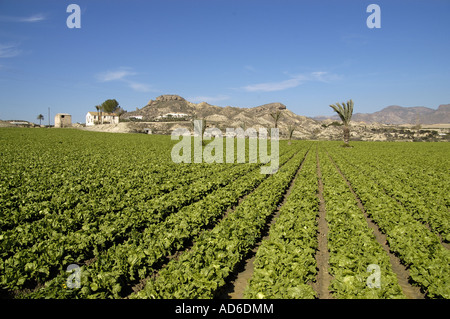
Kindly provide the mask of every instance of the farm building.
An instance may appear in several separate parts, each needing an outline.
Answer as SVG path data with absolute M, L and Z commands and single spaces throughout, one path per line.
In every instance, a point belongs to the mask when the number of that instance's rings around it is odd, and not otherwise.
M 166 114 L 158 116 L 157 119 L 167 118 L 171 119 L 169 118 L 181 118 L 188 117 L 189 115 L 185 113 L 166 113 Z
M 97 124 L 118 124 L 119 122 L 119 117 L 118 115 L 114 113 L 96 112 L 88 112 L 86 115 L 86 126 L 91 126 Z
M 60 128 L 65 127 L 69 127 L 72 125 L 71 116 L 70 114 L 64 113 L 59 113 L 54 116 L 55 127 Z

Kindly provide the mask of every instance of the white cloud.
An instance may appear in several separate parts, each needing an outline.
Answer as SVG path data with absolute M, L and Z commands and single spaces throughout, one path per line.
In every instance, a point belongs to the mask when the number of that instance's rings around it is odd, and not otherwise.
M 201 96 L 189 97 L 188 100 L 193 102 L 196 103 L 205 102 L 210 103 L 214 103 L 226 100 L 228 100 L 230 97 L 226 95 L 218 95 L 216 96 Z
M 96 75 L 97 80 L 101 82 L 120 81 L 127 83 L 130 88 L 135 91 L 140 92 L 148 92 L 153 91 L 151 85 L 144 83 L 134 81 L 129 79 L 128 77 L 133 76 L 139 74 L 135 72 L 130 68 L 122 67 L 117 70 L 100 73 Z
M 289 79 L 277 82 L 271 82 L 261 83 L 249 85 L 242 87 L 245 91 L 250 92 L 268 92 L 285 90 L 291 88 L 297 87 L 302 84 L 306 82 L 313 81 L 328 82 L 339 78 L 340 77 L 334 74 L 330 74 L 327 72 L 320 71 L 316 72 L 312 72 L 308 74 L 302 74 L 294 75 Z
M 114 71 L 108 71 L 97 75 L 97 79 L 102 82 L 106 82 L 110 81 L 121 80 L 128 76 L 133 75 L 137 74 L 136 73 L 131 71 L 127 68 L 121 68 L 121 69 Z
M 244 90 L 250 92 L 267 92 L 284 90 L 290 88 L 296 87 L 302 83 L 302 79 L 298 78 L 294 78 L 292 79 L 286 80 L 279 82 L 272 82 L 262 83 L 250 85 L 243 87 Z
M 24 17 L 4 16 L 0 16 L 0 21 L 13 22 L 18 22 L 33 23 L 42 21 L 46 20 L 46 16 L 43 14 L 35 14 L 28 17 Z
M 152 87 L 149 85 L 148 84 L 131 81 L 125 81 L 128 83 L 129 87 L 133 89 L 134 91 L 141 92 L 148 92 L 153 91 Z
M 18 56 L 22 51 L 16 47 L 18 46 L 14 44 L 0 44 L 0 58 L 8 58 Z
M 311 75 L 311 80 L 313 80 L 328 83 L 332 81 L 341 79 L 342 77 L 339 75 L 331 73 L 325 72 L 312 72 Z
M 45 15 L 41 14 L 36 14 L 29 17 L 21 18 L 18 20 L 21 22 L 29 22 L 33 23 L 34 22 L 38 22 L 42 21 L 46 19 Z

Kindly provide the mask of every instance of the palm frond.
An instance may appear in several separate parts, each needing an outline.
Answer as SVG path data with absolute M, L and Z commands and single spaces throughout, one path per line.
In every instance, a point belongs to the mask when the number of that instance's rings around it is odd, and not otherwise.
M 346 104 L 344 101 L 341 105 L 338 101 L 335 105 L 330 105 L 333 109 L 338 115 L 345 126 L 349 126 L 348 125 L 352 116 L 354 104 L 352 100 L 349 100 Z

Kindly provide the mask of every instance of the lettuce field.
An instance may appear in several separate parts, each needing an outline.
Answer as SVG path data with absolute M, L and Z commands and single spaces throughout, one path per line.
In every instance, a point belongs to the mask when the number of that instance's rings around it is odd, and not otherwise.
M 340 141 L 279 141 L 279 171 L 272 175 L 260 174 L 261 163 L 191 163 L 174 163 L 171 159 L 171 151 L 176 142 L 168 136 L 90 132 L 74 129 L 0 128 L 0 298 L 228 298 L 233 295 L 242 298 L 380 298 L 450 298 L 450 143 L 351 142 L 352 148 L 343 148 Z

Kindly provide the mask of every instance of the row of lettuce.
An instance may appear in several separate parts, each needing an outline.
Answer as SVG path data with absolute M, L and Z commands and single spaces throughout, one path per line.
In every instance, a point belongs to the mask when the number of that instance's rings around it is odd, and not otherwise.
M 317 265 L 315 256 L 318 245 L 317 238 L 317 227 L 318 199 L 317 194 L 318 186 L 316 174 L 315 147 L 308 154 L 295 180 L 290 193 L 280 210 L 279 215 L 269 232 L 267 239 L 263 240 L 257 251 L 254 263 L 254 271 L 244 293 L 244 297 L 261 299 L 268 298 L 286 298 L 309 299 L 318 297 L 312 286 L 317 274 Z
M 421 287 L 427 298 L 450 298 L 450 252 L 443 244 L 439 235 L 439 227 L 432 229 L 433 214 L 438 214 L 439 224 L 448 224 L 448 206 L 446 215 L 442 210 L 438 212 L 433 210 L 427 214 L 429 208 L 413 209 L 408 203 L 389 191 L 388 184 L 394 183 L 398 176 L 393 172 L 389 178 L 375 163 L 377 159 L 372 158 L 369 165 L 364 149 L 356 149 L 346 153 L 338 148 L 332 148 L 330 154 L 354 188 L 356 193 L 361 200 L 369 216 L 379 227 L 382 232 L 386 234 L 390 250 L 398 256 L 403 264 L 407 266 L 412 282 Z M 422 176 L 422 181 L 415 181 L 421 174 L 416 176 L 411 166 L 406 164 L 409 170 L 404 173 L 412 175 L 408 180 L 396 185 L 399 190 L 404 189 L 411 196 L 409 202 L 428 201 L 434 202 L 442 200 L 428 197 L 427 190 L 418 189 L 417 192 L 423 191 L 427 194 L 423 197 L 416 193 L 409 193 L 410 185 L 429 185 L 426 178 Z M 401 171 L 394 164 L 393 171 Z M 371 167 L 376 173 L 372 173 L 366 167 Z M 441 233 L 444 238 L 445 233 Z
M 312 288 L 316 279 L 318 266 L 315 257 L 318 246 L 317 237 L 318 195 L 318 179 L 316 170 L 318 165 L 323 181 L 323 194 L 326 205 L 326 218 L 328 226 L 327 242 L 329 253 L 329 271 L 332 277 L 330 288 L 333 298 L 405 298 L 392 270 L 389 257 L 375 238 L 355 200 L 349 188 L 325 154 L 320 150 L 320 161 L 318 154 L 309 154 L 295 182 L 292 192 L 281 209 L 279 218 L 270 230 L 269 238 L 261 243 L 256 255 L 254 272 L 245 292 L 246 298 L 317 298 L 317 292 Z M 377 273 L 371 271 L 376 269 Z
M 317 278 L 317 265 L 315 255 L 317 251 L 318 179 L 322 178 L 328 228 L 329 271 L 333 278 L 329 288 L 334 298 L 404 298 L 388 256 L 376 239 L 344 178 L 338 172 L 343 173 L 361 200 L 368 215 L 387 236 L 389 247 L 409 269 L 411 279 L 431 298 L 449 298 L 450 254 L 440 241 L 449 241 L 448 182 L 443 178 L 448 170 L 442 157 L 442 148 L 425 151 L 436 155 L 430 162 L 435 169 L 416 170 L 424 162 L 425 153 L 402 160 L 399 150 L 411 155 L 414 150 L 381 144 L 371 150 L 363 142 L 353 149 L 343 149 L 332 143 L 311 146 L 312 142 L 294 142 L 292 146 L 282 145 L 279 173 L 269 176 L 261 174 L 258 165 L 174 165 L 166 159 L 171 144 L 161 137 L 135 136 L 119 137 L 125 148 L 100 134 L 67 131 L 65 138 L 51 131 L 46 132 L 44 141 L 24 130 L 11 132 L 24 134 L 14 143 L 2 136 L 4 159 L 0 177 L 2 220 L 0 224 L 0 287 L 22 298 L 217 298 L 231 275 L 260 239 L 269 217 L 276 211 L 292 180 L 293 186 L 281 208 L 267 239 L 263 240 L 256 254 L 254 273 L 245 291 L 245 298 L 316 298 L 317 294 L 312 287 Z M 66 268 L 71 264 L 81 265 L 81 289 L 68 289 Z M 149 148 L 138 152 L 144 144 Z M 380 152 L 381 156 L 366 156 Z
M 187 244 L 198 236 L 208 227 L 212 227 L 223 215 L 228 210 L 238 203 L 239 199 L 249 193 L 263 181 L 268 176 L 261 173 L 256 165 L 249 173 L 234 177 L 230 183 L 211 193 L 194 203 L 183 207 L 169 215 L 161 222 L 152 224 L 142 231 L 132 232 L 127 240 L 108 249 L 98 254 L 93 262 L 81 267 L 81 289 L 65 289 L 64 284 L 68 273 L 61 272 L 59 276 L 46 283 L 44 287 L 27 296 L 29 298 L 49 297 L 66 298 L 123 298 L 133 291 L 133 286 L 151 276 L 165 261 L 166 257 L 179 250 L 183 250 Z M 295 149 L 281 156 L 281 163 L 292 157 Z
M 2 156 L 0 182 L 1 194 L 0 201 L 2 216 L 0 240 L 0 284 L 3 290 L 24 292 L 36 286 L 41 286 L 53 278 L 67 277 L 66 269 L 68 265 L 92 263 L 93 269 L 106 260 L 98 257 L 119 244 L 142 235 L 143 230 L 159 225 L 168 216 L 200 200 L 249 173 L 254 177 L 257 164 L 239 165 L 173 164 L 167 158 L 171 144 L 168 137 L 129 135 L 112 135 L 68 130 L 6 130 L 2 132 Z M 256 185 L 255 178 L 250 178 L 246 187 L 240 188 L 236 184 L 226 189 L 244 193 Z M 113 273 L 107 279 L 119 283 L 123 280 Z M 229 191 L 229 202 L 235 200 Z M 214 205 L 211 199 L 208 204 Z
M 330 290 L 336 298 L 367 298 L 386 299 L 405 298 L 400 287 L 396 276 L 392 269 L 388 254 L 377 241 L 374 234 L 357 203 L 355 197 L 347 184 L 325 152 L 320 150 L 320 166 L 323 178 L 324 194 L 326 209 L 326 217 L 328 224 L 329 271 L 333 278 L 331 282 Z
M 226 280 L 261 237 L 263 229 L 270 215 L 274 213 L 290 183 L 297 171 L 307 151 L 304 147 L 275 174 L 267 178 L 234 209 L 227 214 L 212 230 L 203 232 L 196 240 L 192 247 L 177 258 L 170 261 L 164 268 L 160 270 L 157 276 L 148 280 L 142 290 L 130 296 L 132 298 L 212 298 L 218 295 L 225 284 Z
M 387 144 L 372 148 L 363 143 L 356 148 L 343 152 L 337 149 L 337 153 L 351 165 L 358 168 L 359 172 L 367 177 L 371 183 L 375 183 L 410 212 L 414 218 L 429 226 L 432 231 L 441 237 L 442 241 L 450 243 L 450 183 L 448 179 L 450 172 L 450 160 L 448 156 L 450 149 L 447 143 L 435 144 Z
M 315 258 L 317 247 L 317 215 L 318 205 L 316 164 L 321 168 L 324 188 L 324 193 L 329 231 L 327 240 L 330 253 L 329 268 L 332 280 L 329 288 L 334 298 L 405 298 L 391 265 L 388 254 L 377 241 L 344 178 L 338 174 L 338 169 L 323 150 L 319 150 L 320 160 L 314 161 L 314 150 L 306 157 L 292 189 L 281 209 L 280 214 L 271 228 L 268 239 L 263 240 L 257 252 L 254 264 L 254 273 L 243 295 L 247 298 L 316 298 L 317 294 L 312 287 L 317 275 L 317 266 Z M 296 161 L 292 160 L 277 174 L 267 179 L 228 216 L 212 230 L 204 233 L 196 240 L 194 246 L 178 258 L 169 262 L 154 278 L 149 279 L 143 289 L 131 295 L 131 298 L 216 298 L 232 272 L 256 243 L 269 216 L 276 210 L 276 203 L 280 201 L 287 186 L 300 167 L 299 157 Z M 428 297 L 448 297 L 444 294 L 438 294 L 421 285 L 427 292 Z M 444 282 L 438 280 L 433 286 L 440 287 L 445 286 Z
M 368 215 L 386 235 L 390 251 L 398 256 L 409 272 L 411 285 L 418 286 L 427 298 L 449 298 L 450 254 L 445 245 L 448 220 L 448 194 L 443 194 L 449 183 L 444 179 L 436 181 L 439 176 L 444 176 L 449 167 L 432 162 L 443 158 L 442 148 L 438 149 L 431 163 L 436 165 L 434 174 L 426 170 L 415 173 L 420 167 L 421 160 L 411 156 L 404 169 L 400 169 L 399 158 L 391 159 L 368 158 L 365 148 L 346 149 L 333 145 L 320 143 L 317 162 L 323 177 L 316 176 L 311 156 L 306 160 L 290 195 L 281 209 L 279 217 L 271 228 L 269 238 L 261 243 L 254 262 L 254 273 L 248 284 L 245 294 L 246 298 L 314 298 L 318 295 L 312 288 L 317 276 L 317 265 L 313 255 L 317 249 L 317 178 L 322 178 L 328 230 L 327 242 L 329 253 L 329 271 L 332 278 L 329 288 L 333 298 L 380 298 L 393 299 L 410 297 L 409 291 L 402 291 L 397 277 L 393 270 L 389 255 L 377 240 L 350 187 L 354 188 Z M 385 149 L 386 155 L 397 154 L 399 150 Z M 397 163 L 392 168 L 387 164 L 393 160 Z M 429 155 L 429 150 L 419 149 L 424 157 L 424 151 Z M 406 189 L 406 195 L 400 196 L 402 189 Z M 443 187 L 436 190 L 433 184 Z M 347 185 L 347 178 L 352 185 Z

